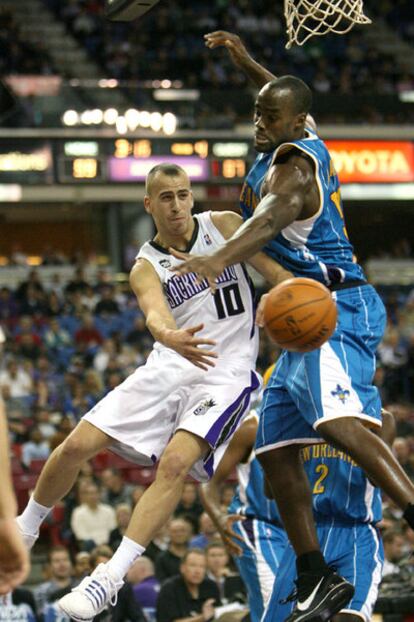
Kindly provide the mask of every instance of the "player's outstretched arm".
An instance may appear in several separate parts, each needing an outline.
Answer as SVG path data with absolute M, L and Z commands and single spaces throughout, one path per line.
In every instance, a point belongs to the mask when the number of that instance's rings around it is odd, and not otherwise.
M 206 46 L 211 49 L 222 46 L 226 47 L 233 62 L 257 87 L 261 88 L 268 82 L 277 77 L 254 60 L 248 52 L 244 44 L 238 35 L 222 30 L 208 33 L 204 37 Z
M 239 555 L 243 552 L 241 548 L 234 539 L 242 540 L 232 529 L 233 522 L 245 519 L 240 515 L 230 515 L 222 510 L 220 502 L 220 490 L 222 486 L 232 473 L 239 463 L 247 461 L 253 448 L 255 440 L 257 428 L 257 418 L 254 416 L 248 416 L 233 437 L 221 460 L 219 465 L 213 476 L 209 482 L 200 486 L 200 495 L 204 508 L 211 518 L 219 532 L 229 552 L 234 555 Z
M 17 507 L 12 485 L 10 467 L 8 437 L 3 403 L 1 401 L 0 406 L 0 595 L 6 594 L 22 583 L 27 577 L 29 570 L 29 556 L 16 525 L 15 520 Z
M 217 251 L 205 257 L 191 256 L 176 267 L 176 274 L 196 273 L 199 278 L 208 278 L 210 283 L 214 283 L 215 279 L 223 272 L 224 268 L 235 263 L 248 260 L 260 250 L 283 229 L 299 218 L 304 209 L 307 198 L 314 188 L 315 177 L 312 165 L 307 159 L 297 155 L 293 155 L 285 162 L 276 164 L 271 168 L 266 182 L 268 189 L 268 194 L 261 200 L 252 217 L 241 226 Z
M 130 284 L 138 300 L 138 304 L 145 316 L 147 326 L 155 340 L 172 349 L 187 359 L 196 366 L 206 371 L 210 367 L 214 367 L 214 361 L 218 355 L 210 349 L 215 346 L 215 341 L 199 337 L 195 335 L 204 328 L 203 323 L 183 329 L 179 329 L 168 307 L 162 288 L 161 282 L 156 272 L 149 262 L 144 259 L 138 259 L 130 272 Z

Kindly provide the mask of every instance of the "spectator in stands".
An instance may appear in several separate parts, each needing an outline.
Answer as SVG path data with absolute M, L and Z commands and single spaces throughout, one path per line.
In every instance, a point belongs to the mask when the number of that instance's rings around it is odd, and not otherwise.
M 191 523 L 183 518 L 173 518 L 170 522 L 168 528 L 169 542 L 167 550 L 160 553 L 156 559 L 155 568 L 156 566 L 156 576 L 161 583 L 167 579 L 180 573 L 180 564 L 186 553 L 192 533 L 192 528 Z
M 13 621 L 24 622 L 37 622 L 38 619 L 34 597 L 29 590 L 22 588 L 15 588 L 13 591 L 4 596 L 0 596 L 0 622 L 9 622 Z
M 109 545 L 114 552 L 120 544 L 125 533 L 131 517 L 132 513 L 131 506 L 126 503 L 122 503 L 117 505 L 115 509 L 117 526 L 111 531 L 109 541 Z
M 55 317 L 50 319 L 48 327 L 44 334 L 44 340 L 45 344 L 52 352 L 56 352 L 58 353 L 61 349 L 70 347 L 72 343 L 70 335 L 68 331 L 60 327 L 58 318 Z
M 203 512 L 200 517 L 199 524 L 199 533 L 191 539 L 190 543 L 190 547 L 204 548 L 210 543 L 219 539 L 219 535 L 215 526 L 209 515 L 205 512 Z
M 46 571 L 48 579 L 34 588 L 33 592 L 38 612 L 42 613 L 46 604 L 50 598 L 56 591 L 67 587 L 71 588 L 74 584 L 72 564 L 69 553 L 64 546 L 54 546 L 48 552 L 48 561 Z
M 93 360 L 93 365 L 96 370 L 101 373 L 105 372 L 107 368 L 110 361 L 117 357 L 117 353 L 116 342 L 111 338 L 107 338 L 97 350 Z
M 399 563 L 403 557 L 404 545 L 404 539 L 401 532 L 391 529 L 384 532 L 383 536 L 384 558 L 385 556 L 382 575 L 384 577 L 390 574 L 395 574 L 400 572 Z
M 89 552 L 81 551 L 76 554 L 75 558 L 74 567 L 74 577 L 79 583 L 86 575 L 87 577 L 91 570 L 91 557 Z
M 235 493 L 235 486 L 232 484 L 225 484 L 222 489 L 221 494 L 221 504 L 222 506 L 225 510 L 227 513 L 227 509 L 231 502 Z
M 10 289 L 10 288 L 4 286 L 0 288 L 0 320 L 4 322 L 8 322 L 13 319 L 17 317 L 18 313 L 18 306 L 16 302 L 15 297 Z
M 35 422 L 37 427 L 40 431 L 44 439 L 47 441 L 56 433 L 56 426 L 52 423 L 51 418 L 51 414 L 50 409 L 46 406 L 40 406 L 35 409 Z
M 198 490 L 196 484 L 189 481 L 184 483 L 183 489 L 180 501 L 174 513 L 175 516 L 183 516 L 186 518 L 191 520 L 194 532 L 197 532 L 199 519 L 203 512 L 203 508 L 198 497 Z
M 83 295 L 88 288 L 90 286 L 85 277 L 84 272 L 81 268 L 76 268 L 73 279 L 68 283 L 65 289 L 65 293 L 70 296 L 78 291 Z
M 82 347 L 82 349 L 94 349 L 104 341 L 102 335 L 96 327 L 93 316 L 88 313 L 84 313 L 82 317 L 81 327 L 75 332 L 75 342 L 78 347 Z
M 245 603 L 247 599 L 246 594 L 246 590 L 240 575 L 231 571 L 229 567 L 229 556 L 225 547 L 222 541 L 215 541 L 207 545 L 205 549 L 206 553 L 207 573 L 207 577 L 216 583 L 220 595 L 220 599 L 223 604 L 235 602 L 240 602 Z
M 41 281 L 40 275 L 38 271 L 33 269 L 29 273 L 27 279 L 21 283 L 18 287 L 16 291 L 16 298 L 20 303 L 24 303 L 27 298 L 27 292 L 29 287 L 35 290 L 40 294 L 44 294 L 44 287 Z
M 74 509 L 71 518 L 71 528 L 77 541 L 83 550 L 91 550 L 94 546 L 108 543 L 111 531 L 116 527 L 116 522 L 115 511 L 108 505 L 100 502 L 100 492 L 98 486 L 90 482 L 85 488 L 83 495 L 83 501 L 80 506 Z
M 149 558 L 155 563 L 160 553 L 168 550 L 169 538 L 168 534 L 169 526 L 168 524 L 162 527 L 147 547 L 145 552 L 145 556 Z
M 58 424 L 56 433 L 50 437 L 49 441 L 50 451 L 53 451 L 58 445 L 62 443 L 64 439 L 68 436 L 75 426 L 75 422 L 72 416 L 68 415 L 64 415 L 61 419 L 60 423 Z
M 22 445 L 22 463 L 29 469 L 32 460 L 46 460 L 50 454 L 50 450 L 49 443 L 45 439 L 39 427 L 35 426 L 29 431 L 29 439 L 31 439 Z
M 113 506 L 120 504 L 127 504 L 131 507 L 131 500 L 132 486 L 126 483 L 120 470 L 115 468 L 108 468 L 103 470 L 101 476 L 101 481 L 103 485 L 102 499 L 104 503 L 107 503 Z
M 101 298 L 97 304 L 95 308 L 95 315 L 109 316 L 118 314 L 121 311 L 117 302 L 114 298 L 114 292 L 113 287 L 108 285 L 107 287 L 102 288 L 101 293 Z
M 6 366 L 6 369 L 0 372 L 0 388 L 2 389 L 7 386 L 9 390 L 9 396 L 15 400 L 24 400 L 30 397 L 33 387 L 32 377 L 24 370 L 22 365 L 18 364 L 15 359 L 10 359 Z
M 143 555 L 137 559 L 135 563 L 128 572 L 127 579 L 133 587 L 134 597 L 143 610 L 147 617 L 154 618 L 155 611 L 160 589 L 160 584 L 155 575 L 155 571 L 154 564 L 151 559 Z
M 219 592 L 216 584 L 206 577 L 206 559 L 205 552 L 200 549 L 189 549 L 182 559 L 180 566 L 180 574 L 169 579 L 162 585 L 157 603 L 157 622 L 177 622 L 184 619 L 188 622 L 206 622 L 213 619 L 215 606 L 220 604 Z

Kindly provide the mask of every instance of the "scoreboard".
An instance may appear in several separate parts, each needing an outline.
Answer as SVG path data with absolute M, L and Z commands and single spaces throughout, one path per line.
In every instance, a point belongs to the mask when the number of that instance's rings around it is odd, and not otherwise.
M 125 184 L 142 183 L 150 169 L 161 162 L 176 163 L 184 168 L 193 182 L 213 185 L 238 184 L 242 182 L 255 156 L 250 139 L 239 138 L 191 138 L 137 137 L 88 138 L 86 133 L 85 137 L 57 138 L 0 138 L 0 184 L 19 184 L 23 185 L 48 184 Z M 412 184 L 414 180 L 414 142 L 407 140 L 330 140 L 326 141 L 336 170 L 342 184 Z
M 242 181 L 247 172 L 248 162 L 255 156 L 250 151 L 250 143 L 246 140 L 199 140 L 152 138 L 137 138 L 131 139 L 122 137 L 110 139 L 52 139 L 48 140 L 8 139 L 0 139 L 0 183 L 38 184 L 119 183 L 143 182 L 150 169 L 157 164 L 164 162 L 176 163 L 185 169 L 194 183 L 200 182 L 205 183 Z

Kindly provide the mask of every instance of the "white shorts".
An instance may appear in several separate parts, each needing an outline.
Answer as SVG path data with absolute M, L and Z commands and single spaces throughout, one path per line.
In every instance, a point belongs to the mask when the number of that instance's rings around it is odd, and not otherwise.
M 114 441 L 109 448 L 116 453 L 136 463 L 146 466 L 156 464 L 172 436 L 178 430 L 186 430 L 206 440 L 212 450 L 192 467 L 190 474 L 199 481 L 207 481 L 212 475 L 222 456 L 231 437 L 248 410 L 251 394 L 260 384 L 259 378 L 254 371 L 233 361 L 220 360 L 215 367 L 206 372 L 198 368 L 172 350 L 155 346 L 145 365 L 141 366 L 122 383 L 95 405 L 83 418 L 110 436 Z

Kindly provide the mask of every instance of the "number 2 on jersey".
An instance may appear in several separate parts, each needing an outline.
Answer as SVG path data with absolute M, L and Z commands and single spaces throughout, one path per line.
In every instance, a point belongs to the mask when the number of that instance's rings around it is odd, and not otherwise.
M 328 467 L 324 464 L 320 464 L 316 467 L 315 472 L 317 473 L 321 473 L 319 477 L 316 481 L 313 488 L 313 494 L 320 494 L 324 493 L 325 489 L 325 487 L 322 483 L 327 476 L 329 471 Z
M 218 318 L 219 320 L 229 316 L 234 316 L 244 312 L 245 311 L 238 284 L 235 283 L 216 290 L 213 296 Z

